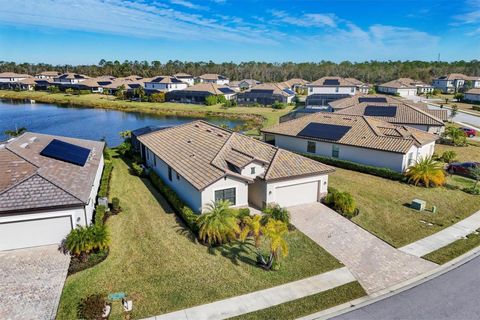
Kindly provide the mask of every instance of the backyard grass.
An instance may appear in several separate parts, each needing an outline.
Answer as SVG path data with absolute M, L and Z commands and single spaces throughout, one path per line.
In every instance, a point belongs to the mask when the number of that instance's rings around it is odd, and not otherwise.
M 140 102 L 124 100 L 117 100 L 114 96 L 99 94 L 70 95 L 63 93 L 50 93 L 43 91 L 23 91 L 19 92 L 7 90 L 0 90 L 0 98 L 9 99 L 30 99 L 45 103 L 52 103 L 118 110 L 129 112 L 140 112 L 161 115 L 170 115 L 205 118 L 212 117 L 219 117 L 243 120 L 247 122 L 252 132 L 258 132 L 258 128 L 262 126 L 267 127 L 278 123 L 279 117 L 291 111 L 294 107 L 289 105 L 285 109 L 279 110 L 266 107 L 242 107 L 224 108 L 220 105 L 209 106 L 192 104 L 172 103 L 167 102 L 165 103 Z
M 431 96 L 432 99 L 440 99 L 443 101 L 436 101 L 434 102 L 438 104 L 442 104 L 445 106 L 452 107 L 453 105 L 457 105 L 459 109 L 480 115 L 480 111 L 476 110 L 473 109 L 473 106 L 480 106 L 477 104 L 465 102 L 461 102 L 453 101 L 454 97 L 454 94 L 440 94 L 436 96 Z M 445 98 L 447 98 L 449 103 L 445 103 Z
M 480 161 L 480 142 L 469 141 L 469 145 L 465 147 L 460 147 L 447 145 L 437 144 L 435 146 L 435 153 L 439 155 L 446 151 L 454 151 L 457 155 L 456 160 L 461 162 L 476 161 Z
M 471 250 L 480 245 L 480 235 L 478 232 L 467 235 L 466 239 L 460 239 L 448 245 L 426 255 L 421 258 L 423 258 L 431 261 L 438 264 L 443 264 Z
M 434 188 L 423 188 L 362 173 L 337 168 L 336 172 L 330 175 L 329 186 L 351 193 L 355 199 L 361 213 L 351 220 L 395 247 L 400 247 L 435 233 L 480 210 L 480 196 L 471 195 L 459 190 L 450 190 L 444 187 Z M 413 199 L 421 199 L 427 201 L 427 209 L 431 209 L 433 205 L 437 207 L 437 213 L 433 214 L 429 211 L 419 212 L 407 207 Z
M 111 180 L 110 197 L 119 197 L 123 211 L 118 215 L 110 217 L 106 223 L 110 231 L 111 239 L 110 253 L 106 260 L 92 268 L 77 273 L 67 278 L 63 291 L 56 319 L 76 319 L 76 309 L 79 301 L 91 293 L 102 293 L 125 292 L 134 304 L 132 318 L 139 318 L 161 314 L 263 289 L 325 272 L 342 266 L 337 260 L 299 231 L 291 231 L 287 238 L 290 250 L 289 256 L 283 260 L 279 271 L 266 272 L 254 265 L 255 256 L 250 246 L 234 245 L 230 247 L 211 249 L 196 243 L 190 231 L 184 228 L 165 201 L 147 180 L 130 175 L 126 164 L 121 159 L 114 159 L 114 167 Z M 122 318 L 120 301 L 113 304 L 112 319 Z
M 289 302 L 280 305 L 265 309 L 232 318 L 229 320 L 248 320 L 271 319 L 280 319 L 285 320 L 294 319 L 327 309 L 340 304 L 365 296 L 365 292 L 358 282 L 352 282 L 342 286 L 317 294 Z

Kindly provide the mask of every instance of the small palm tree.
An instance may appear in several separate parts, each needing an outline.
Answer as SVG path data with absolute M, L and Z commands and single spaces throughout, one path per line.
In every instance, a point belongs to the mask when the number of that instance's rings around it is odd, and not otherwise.
M 208 211 L 199 216 L 197 220 L 197 224 L 199 228 L 199 238 L 210 245 L 215 244 L 220 244 L 228 242 L 236 238 L 236 235 L 240 233 L 240 229 L 235 212 L 229 208 L 231 204 L 228 200 L 221 200 L 208 204 Z
M 460 145 L 464 145 L 466 142 L 466 137 L 464 131 L 452 125 L 446 127 L 444 134 L 444 137 L 449 138 L 453 144 L 457 146 Z
M 5 129 L 4 134 L 7 135 L 12 138 L 15 137 L 19 136 L 26 132 L 28 130 L 24 127 L 20 127 L 22 128 L 17 128 L 14 130 L 6 130 Z
M 270 269 L 274 261 L 279 261 L 280 257 L 284 257 L 288 256 L 289 249 L 285 236 L 288 232 L 288 225 L 280 220 L 269 219 L 266 225 L 262 229 L 264 235 L 269 241 L 270 256 L 266 266 Z
M 417 186 L 417 185 L 421 184 L 427 187 L 443 185 L 445 182 L 445 174 L 442 163 L 436 161 L 431 157 L 426 157 L 419 160 L 413 165 L 408 168 L 406 174 L 409 182 L 413 182 L 413 184 Z
M 72 230 L 67 237 L 65 243 L 65 248 L 73 255 L 80 257 L 82 261 L 86 261 L 87 256 L 92 249 L 92 240 L 91 242 L 92 234 L 91 229 L 87 227 L 78 226 L 78 227 Z
M 91 236 L 92 248 L 102 250 L 108 248 L 110 243 L 110 238 L 109 233 L 106 227 L 106 225 L 102 224 L 98 224 L 100 225 L 94 225 L 90 226 L 91 230 Z
M 242 220 L 243 227 L 240 233 L 239 238 L 243 243 L 248 236 L 252 236 L 254 240 L 255 246 L 258 249 L 260 246 L 262 231 L 262 215 L 252 215 L 254 216 L 247 215 Z

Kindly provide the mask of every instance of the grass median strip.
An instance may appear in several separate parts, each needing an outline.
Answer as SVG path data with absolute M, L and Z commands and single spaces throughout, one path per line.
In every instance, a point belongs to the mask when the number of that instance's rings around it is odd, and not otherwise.
M 448 245 L 430 253 L 422 257 L 423 258 L 438 264 L 443 264 L 479 246 L 480 244 L 480 233 L 473 233 L 468 235 L 467 235 L 465 239 L 460 239 Z

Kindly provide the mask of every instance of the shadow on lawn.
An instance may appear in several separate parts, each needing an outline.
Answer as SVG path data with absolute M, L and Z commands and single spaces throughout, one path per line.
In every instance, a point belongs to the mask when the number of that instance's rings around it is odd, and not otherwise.
M 229 259 L 233 264 L 238 265 L 242 262 L 254 266 L 258 265 L 255 258 L 254 260 L 251 256 L 256 257 L 256 251 L 254 245 L 252 241 L 247 240 L 246 242 L 235 241 L 231 243 L 222 245 L 223 246 L 208 247 L 208 253 L 213 255 L 220 254 L 225 257 Z

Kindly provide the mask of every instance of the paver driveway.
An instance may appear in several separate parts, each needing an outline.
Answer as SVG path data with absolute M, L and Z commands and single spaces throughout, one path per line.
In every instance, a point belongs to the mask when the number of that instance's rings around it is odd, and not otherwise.
M 68 255 L 64 255 L 57 250 L 57 245 L 40 247 L 0 252 L 0 319 L 54 319 L 68 269 L 70 259 Z
M 369 295 L 415 277 L 436 267 L 437 265 L 394 248 L 350 221 L 344 218 L 329 208 L 320 203 L 313 203 L 288 208 L 291 214 L 291 222 L 301 231 L 325 249 L 343 263 L 352 273 L 364 288 Z

